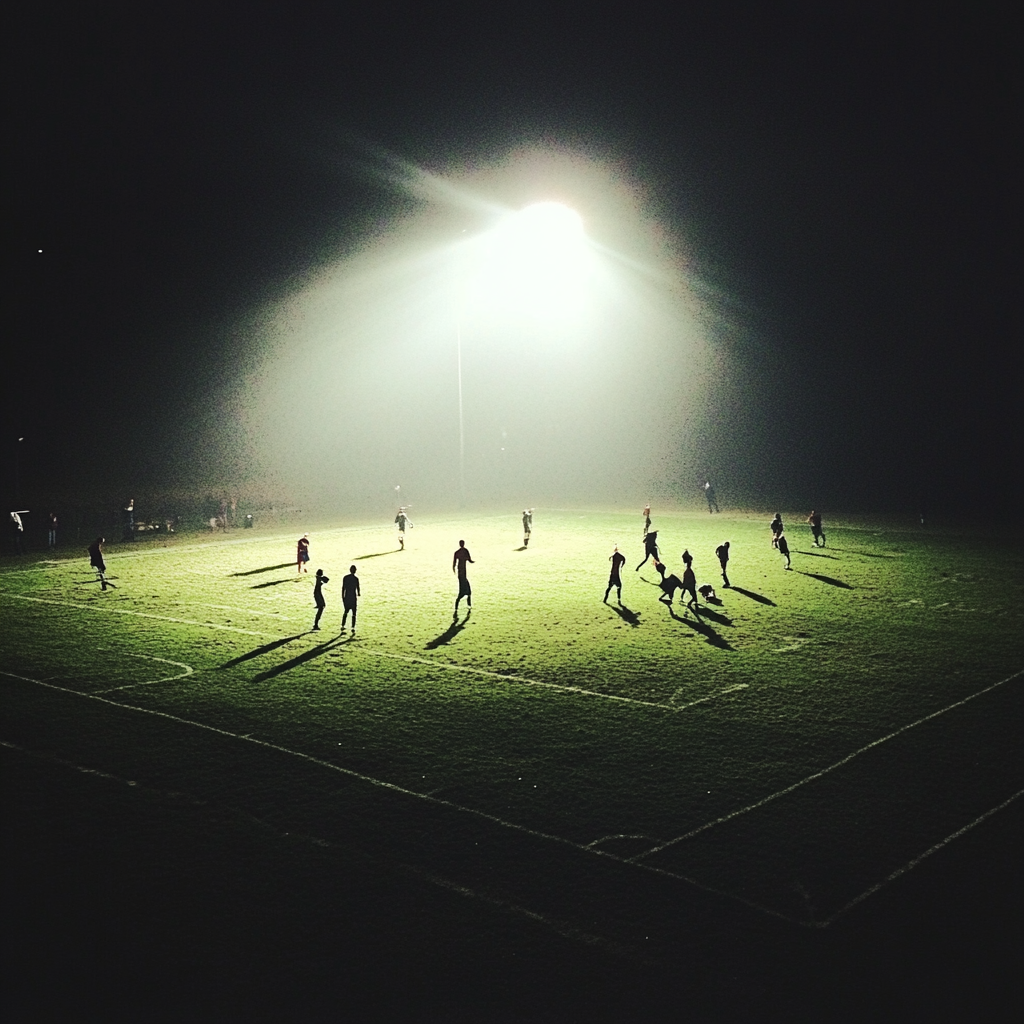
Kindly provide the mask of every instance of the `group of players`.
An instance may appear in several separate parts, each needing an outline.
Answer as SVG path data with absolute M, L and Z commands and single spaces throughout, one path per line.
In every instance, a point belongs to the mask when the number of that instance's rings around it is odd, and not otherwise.
M 677 590 L 684 596 L 690 595 L 685 606 L 699 619 L 699 595 L 707 601 L 715 599 L 714 589 L 709 583 L 697 588 L 692 555 L 685 549 L 681 556 L 685 568 L 681 579 L 675 574 L 667 574 L 666 566 L 661 559 L 657 542 L 658 532 L 651 530 L 650 503 L 642 509 L 645 557 L 634 571 L 639 571 L 648 560 L 653 559 L 655 570 L 659 573 L 661 594 L 659 600 L 671 606 Z M 772 537 L 771 543 L 786 559 L 785 569 L 791 569 L 790 551 L 781 514 L 777 512 L 769 525 Z M 620 605 L 622 593 L 621 569 L 626 560 L 617 545 L 609 558 L 612 564 L 604 599 L 606 604 L 610 593 L 614 586 Z M 824 547 L 826 543 L 821 514 L 813 509 L 807 518 L 815 546 Z M 723 583 L 726 588 L 730 587 L 728 575 L 728 564 L 730 556 L 730 541 L 725 541 L 714 550 L 720 564 Z
M 685 567 L 682 579 L 674 573 L 669 574 L 659 552 L 657 530 L 651 530 L 651 510 L 648 502 L 642 510 L 645 557 L 636 568 L 637 573 L 651 558 L 660 577 L 661 601 L 671 606 L 677 591 L 687 598 L 686 607 L 699 619 L 699 596 L 707 601 L 715 599 L 714 588 L 708 584 L 698 587 L 693 566 L 693 557 L 687 549 L 680 555 Z M 472 591 L 466 567 L 474 562 L 463 539 L 453 555 L 452 569 L 458 580 L 459 587 L 452 618 L 457 617 L 460 603 L 465 597 L 468 610 L 472 608 Z M 341 629 L 343 633 L 351 613 L 351 633 L 355 633 L 360 584 L 354 564 L 342 582 L 343 615 Z M 603 601 L 607 603 L 611 590 L 615 587 L 620 606 L 622 595 L 621 569 L 627 560 L 616 545 L 609 558 L 611 569 Z M 771 543 L 786 560 L 785 569 L 791 569 L 791 557 L 781 513 L 776 513 L 769 525 L 772 537 Z M 318 631 L 326 604 L 322 588 L 330 581 L 321 568 L 315 572 L 314 597 L 316 612 L 312 629 Z M 106 567 L 102 555 L 103 537 L 98 537 L 89 548 L 91 566 L 96 570 L 103 589 L 113 585 L 105 576 Z M 310 539 L 307 532 L 297 541 L 296 560 L 298 574 L 308 572 Z M 400 551 L 405 549 L 405 530 L 413 526 L 406 506 L 401 506 L 395 518 Z M 724 586 L 729 588 L 728 567 L 731 542 L 725 541 L 715 549 Z M 826 546 L 821 514 L 813 509 L 808 518 L 815 546 Z M 523 509 L 523 551 L 528 547 L 532 532 L 534 508 Z

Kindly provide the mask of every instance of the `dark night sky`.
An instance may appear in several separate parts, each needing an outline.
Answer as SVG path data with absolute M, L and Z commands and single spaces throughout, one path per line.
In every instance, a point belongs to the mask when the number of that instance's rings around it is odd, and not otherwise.
M 226 473 L 207 435 L 213 396 L 253 360 L 244 337 L 228 329 L 234 317 L 388 224 L 411 200 L 350 169 L 367 146 L 434 170 L 489 157 L 515 145 L 547 143 L 619 163 L 645 184 L 655 213 L 691 254 L 693 273 L 736 325 L 732 363 L 748 398 L 729 448 L 705 437 L 708 469 L 748 496 L 820 494 L 861 507 L 1013 505 L 1021 500 L 1020 398 L 1021 256 L 1020 14 L 1018 4 L 927 5 L 779 4 L 492 5 L 326 4 L 316 7 L 254 3 L 207 8 L 36 4 L 9 33 L 11 207 L 9 324 L 3 378 L 4 451 L 24 434 L 22 494 L 60 493 L 62 489 L 168 487 Z

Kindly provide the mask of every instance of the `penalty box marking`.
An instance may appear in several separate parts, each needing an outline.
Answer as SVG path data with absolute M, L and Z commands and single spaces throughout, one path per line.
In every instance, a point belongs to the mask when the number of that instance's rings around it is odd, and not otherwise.
M 497 679 L 509 684 L 515 683 L 552 689 L 617 702 L 657 708 L 673 712 L 678 712 L 727 693 L 745 688 L 750 684 L 735 684 L 684 705 L 673 705 L 602 693 L 564 684 L 559 684 L 510 675 L 477 668 L 407 655 L 403 655 L 372 648 L 358 648 L 357 651 L 371 656 L 421 664 L 439 669 Z M 98 607 L 92 604 L 10 594 L 1 595 L 12 599 L 59 606 L 71 607 L 93 612 L 125 615 L 189 625 L 269 639 L 282 639 L 279 635 L 260 631 L 114 607 Z
M 77 697 L 96 701 L 119 709 L 133 711 L 185 725 L 278 752 L 341 774 L 378 788 L 401 794 L 477 818 L 506 829 L 573 848 L 580 851 L 683 881 L 698 889 L 745 905 L 764 914 L 797 924 L 805 923 L 748 900 L 738 895 L 721 890 L 682 875 L 619 857 L 560 836 L 544 832 L 500 818 L 485 811 L 470 807 L 427 793 L 423 793 L 355 771 L 300 751 L 246 734 L 240 734 L 209 724 L 184 718 L 170 713 L 119 702 L 107 697 L 59 686 L 53 683 L 0 670 L 0 675 Z

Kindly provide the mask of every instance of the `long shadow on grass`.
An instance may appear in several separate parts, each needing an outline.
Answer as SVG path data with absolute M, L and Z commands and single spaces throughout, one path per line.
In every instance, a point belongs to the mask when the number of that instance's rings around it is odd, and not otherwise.
M 283 580 L 270 581 L 263 583 L 253 585 L 250 589 L 262 589 L 293 582 L 300 578 L 298 574 Z
M 620 602 L 618 606 L 614 605 L 607 605 L 632 627 L 638 627 L 640 624 L 640 613 L 631 610 Z
M 454 619 L 448 629 L 440 635 L 426 644 L 425 648 L 429 650 L 434 650 L 441 646 L 448 644 L 464 629 L 470 618 L 470 611 L 469 610 L 461 621 Z
M 762 604 L 774 607 L 777 606 L 775 602 L 760 594 L 735 586 L 728 588 L 733 592 L 741 594 Z
M 688 626 L 695 631 L 703 635 L 709 644 L 723 650 L 733 651 L 734 649 L 713 627 L 702 621 L 693 621 L 683 616 L 678 615 L 671 606 L 667 606 L 670 614 L 673 619 Z
M 705 604 L 702 604 L 700 613 L 702 618 L 710 620 L 720 625 L 729 627 L 733 626 L 733 622 L 728 616 L 714 611 Z
M 399 553 L 405 549 L 397 548 L 385 551 L 367 554 L 360 556 L 356 556 L 355 561 L 384 556 Z
M 273 641 L 238 657 L 232 659 L 219 667 L 219 669 L 226 669 L 245 662 L 277 649 L 287 644 L 300 637 L 305 634 L 296 634 L 296 635 Z
M 254 575 L 295 565 L 295 560 L 276 565 L 268 566 L 230 574 L 231 577 L 242 577 Z
M 525 545 L 514 549 L 512 549 L 516 552 L 521 552 L 527 550 L 527 547 Z
M 826 554 L 816 551 L 808 551 L 800 549 L 797 549 L 797 553 L 814 557 L 827 558 L 827 559 L 838 560 L 835 556 Z
M 339 637 L 320 644 L 313 648 L 273 668 L 260 673 L 253 677 L 253 682 L 261 682 L 267 680 L 323 655 L 342 644 L 350 642 L 345 638 Z
M 854 589 L 850 584 L 822 574 L 805 572 L 801 570 L 795 570 L 800 574 L 816 579 L 827 584 L 845 589 Z

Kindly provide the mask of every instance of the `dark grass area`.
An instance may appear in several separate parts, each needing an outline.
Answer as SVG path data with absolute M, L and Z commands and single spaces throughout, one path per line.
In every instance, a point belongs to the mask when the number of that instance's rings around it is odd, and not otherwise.
M 616 1020 L 649 1019 L 1014 1020 L 1021 1004 L 1014 977 L 1020 962 L 1021 889 L 1017 857 L 1024 818 L 1018 805 L 995 817 L 828 931 L 802 930 L 694 892 L 667 912 L 657 877 L 644 876 L 624 885 L 622 876 L 557 855 L 544 859 L 530 885 L 511 895 L 504 879 L 475 878 L 471 896 L 438 883 L 464 874 L 464 856 L 435 871 L 407 864 L 368 841 L 322 845 L 258 821 L 245 813 L 183 794 L 129 785 L 9 748 L 3 751 L 6 967 L 5 1014 L 8 1020 Z

